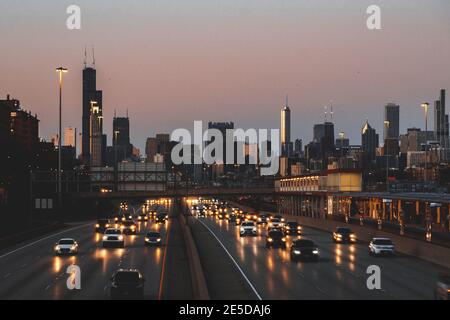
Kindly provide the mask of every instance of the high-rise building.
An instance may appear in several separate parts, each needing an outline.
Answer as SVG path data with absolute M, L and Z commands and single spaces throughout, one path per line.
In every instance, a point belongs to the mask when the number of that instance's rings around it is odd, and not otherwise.
M 365 163 L 362 167 L 366 167 L 366 165 L 371 163 L 376 160 L 376 151 L 379 146 L 379 135 L 377 134 L 375 129 L 371 127 L 368 121 L 366 121 L 361 130 L 362 152 L 363 150 Z
M 102 153 L 103 149 L 102 120 L 100 109 L 100 107 L 94 104 L 92 104 L 90 115 L 90 143 L 89 141 L 90 149 L 90 165 L 93 167 L 99 167 L 103 165 L 103 157 Z
M 286 98 L 286 104 L 281 110 L 281 140 L 282 156 L 289 156 L 292 151 L 291 134 L 291 111 L 288 105 L 288 102 Z
M 398 156 L 399 152 L 400 124 L 400 106 L 394 103 L 390 103 L 385 106 L 384 125 L 384 154 L 392 156 Z
M 301 139 L 296 139 L 294 143 L 294 151 L 297 156 L 299 156 L 303 155 L 303 140 Z
M 153 163 L 154 161 L 154 157 L 156 156 L 158 147 L 157 140 L 157 139 L 153 137 L 148 137 L 146 143 L 146 147 L 145 151 L 146 155 L 146 161 L 150 163 Z
M 113 122 L 113 146 L 115 149 L 117 159 L 116 161 L 120 162 L 132 156 L 132 149 L 133 147 L 130 141 L 130 123 L 128 117 L 114 117 Z
M 390 103 L 385 106 L 384 127 L 384 139 L 394 139 L 398 140 L 399 139 L 400 131 L 400 106 L 396 104 L 392 103 Z
M 68 127 L 64 129 L 64 146 L 68 146 L 75 147 L 76 149 L 77 134 L 77 130 L 76 128 Z
M 436 139 L 440 145 L 444 148 L 449 148 L 449 121 L 448 116 L 446 113 L 446 91 L 441 88 L 439 100 L 435 101 L 434 116 L 434 130 Z
M 83 163 L 88 164 L 90 163 L 90 152 L 92 148 L 90 145 L 91 138 L 90 131 L 91 125 L 90 121 L 91 117 L 91 102 L 95 101 L 98 108 L 98 113 L 101 118 L 103 114 L 102 91 L 97 90 L 96 83 L 96 76 L 95 61 L 93 67 L 87 67 L 85 61 L 85 67 L 82 73 L 83 84 L 82 101 L 82 157 Z

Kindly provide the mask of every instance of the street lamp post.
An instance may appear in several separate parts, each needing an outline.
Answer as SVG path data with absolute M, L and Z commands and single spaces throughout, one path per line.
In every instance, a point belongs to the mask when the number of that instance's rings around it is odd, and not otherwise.
M 62 203 L 62 179 L 61 175 L 62 171 L 62 155 L 61 151 L 62 129 L 62 96 L 63 78 L 63 74 L 68 72 L 68 69 L 61 67 L 60 67 L 56 69 L 56 71 L 59 75 L 59 127 L 58 150 L 58 178 L 57 176 L 58 182 L 58 199 L 59 209 L 61 209 Z
M 114 179 L 114 187 L 115 191 L 118 191 L 118 152 L 117 148 L 118 140 L 118 136 L 120 132 L 116 130 L 115 132 L 114 130 L 114 172 L 115 170 Z
M 388 143 L 388 137 L 386 137 L 385 140 L 385 146 L 386 164 L 386 189 L 388 193 L 389 191 L 389 164 Z M 386 120 L 385 119 L 384 123 L 387 129 L 387 132 L 389 132 L 390 126 L 390 121 Z
M 427 102 L 423 103 L 422 102 L 421 106 L 424 110 L 425 116 L 425 156 L 425 161 L 424 180 L 426 184 L 428 176 L 427 178 L 428 159 L 428 117 L 429 103 L 425 103 Z

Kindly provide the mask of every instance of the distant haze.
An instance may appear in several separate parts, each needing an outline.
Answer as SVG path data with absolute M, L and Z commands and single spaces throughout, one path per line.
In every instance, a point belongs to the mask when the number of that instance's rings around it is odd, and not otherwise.
M 118 116 L 130 113 L 132 142 L 144 151 L 145 137 L 181 127 L 191 128 L 194 120 L 234 121 L 238 127 L 279 128 L 280 109 L 288 92 L 292 113 L 292 138 L 303 138 L 307 143 L 312 137 L 312 125 L 324 119 L 323 107 L 333 101 L 336 132 L 345 131 L 353 144 L 360 144 L 360 129 L 366 119 L 382 134 L 383 106 L 390 101 L 401 105 L 401 132 L 410 126 L 423 127 L 423 113 L 419 103 L 436 99 L 441 88 L 450 89 L 450 1 L 446 0 L 238 0 L 116 0 L 76 1 L 82 10 L 82 30 L 72 31 L 65 28 L 66 8 L 75 1 L 41 0 L 1 0 L 0 5 L 0 95 L 4 98 L 8 92 L 40 118 L 40 133 L 45 139 L 57 131 L 57 77 L 54 69 L 60 65 L 69 68 L 64 87 L 64 126 L 81 127 L 81 76 L 84 47 L 95 45 L 99 89 L 104 91 L 105 128 L 111 145 L 112 116 L 116 108 Z M 366 27 L 366 7 L 377 3 L 382 9 L 382 31 L 369 31 Z

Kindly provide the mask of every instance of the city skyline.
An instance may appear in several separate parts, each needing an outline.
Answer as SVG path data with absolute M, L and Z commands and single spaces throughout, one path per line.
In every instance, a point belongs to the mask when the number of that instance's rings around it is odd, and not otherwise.
M 5 76 L 0 83 L 0 96 L 8 94 L 21 100 L 23 106 L 42 116 L 40 136 L 48 139 L 56 131 L 57 83 L 54 68 L 61 64 L 70 70 L 65 77 L 63 127 L 72 126 L 81 130 L 81 74 L 84 48 L 95 44 L 97 58 L 98 86 L 104 93 L 105 132 L 111 142 L 113 111 L 123 114 L 129 109 L 132 142 L 143 151 L 146 138 L 160 132 L 170 133 L 175 128 L 191 128 L 194 120 L 213 121 L 235 121 L 238 127 L 279 128 L 279 107 L 283 104 L 285 94 L 289 93 L 292 112 L 292 138 L 312 139 L 312 125 L 323 120 L 323 107 L 333 101 L 336 132 L 344 131 L 353 145 L 361 143 L 359 131 L 367 118 L 378 133 L 382 131 L 383 123 L 382 108 L 389 102 L 399 104 L 401 109 L 401 133 L 410 127 L 423 127 L 423 112 L 419 106 L 423 101 L 434 102 L 437 90 L 450 88 L 450 68 L 446 58 L 450 53 L 450 42 L 445 35 L 449 28 L 445 13 L 450 11 L 450 3 L 435 0 L 424 5 L 416 1 L 380 2 L 384 29 L 370 32 L 365 26 L 367 1 L 345 1 L 352 6 L 331 4 L 324 10 L 325 2 L 307 3 L 257 3 L 221 2 L 206 5 L 204 1 L 194 1 L 191 10 L 177 3 L 152 5 L 136 1 L 135 6 L 119 7 L 116 2 L 107 2 L 108 18 L 92 20 L 91 12 L 98 13 L 99 5 L 81 1 L 83 22 L 81 31 L 71 31 L 64 28 L 66 3 L 51 7 L 47 1 L 31 15 L 20 11 L 14 3 L 7 1 L 0 6 L 5 15 L 4 24 L 9 26 L 4 42 L 21 50 L 7 51 L 0 67 Z M 56 50 L 47 50 L 53 35 L 62 41 Z M 39 23 L 46 36 L 42 38 L 33 25 Z M 180 23 L 171 25 L 164 18 L 171 17 Z M 187 111 L 192 116 L 180 118 L 175 115 Z M 419 12 L 425 25 L 416 23 Z M 309 17 L 305 16 L 303 8 L 314 13 Z M 128 83 L 127 90 L 120 90 L 122 83 Z M 29 51 L 35 52 L 33 59 L 29 59 Z M 140 10 L 150 17 L 144 20 Z M 159 121 L 151 120 L 156 113 Z M 119 11 L 125 19 L 118 19 Z M 116 39 L 104 35 L 115 34 Z M 132 49 L 138 43 L 139 50 Z M 438 45 L 440 50 L 431 50 Z M 421 50 L 425 43 L 427 50 Z

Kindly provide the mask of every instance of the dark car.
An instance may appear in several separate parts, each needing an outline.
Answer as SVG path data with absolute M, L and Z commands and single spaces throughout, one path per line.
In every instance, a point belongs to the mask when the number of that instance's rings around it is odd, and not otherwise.
M 271 229 L 273 230 L 269 231 L 266 237 L 266 247 L 269 248 L 281 248 L 285 249 L 286 247 L 286 239 L 284 233 L 280 230 L 282 229 Z
M 158 223 L 164 223 L 166 222 L 168 217 L 167 214 L 163 213 L 159 213 L 156 215 L 155 222 Z
M 279 219 L 283 224 L 285 221 L 285 219 L 281 216 L 283 215 L 275 215 L 274 218 L 277 219 Z
M 301 235 L 302 233 L 302 227 L 296 222 L 287 222 L 284 226 L 283 228 L 286 235 Z
M 319 258 L 319 250 L 317 246 L 313 241 L 305 239 L 294 240 L 291 246 L 290 252 L 290 256 L 292 261 L 297 261 L 302 259 L 305 260 L 312 260 L 317 261 Z
M 95 226 L 95 232 L 100 233 L 104 233 L 106 229 L 108 229 L 110 226 L 110 221 L 107 219 L 98 219 Z
M 162 242 L 161 234 L 158 232 L 148 232 L 145 237 L 145 245 L 148 246 L 161 246 L 161 240 Z
M 120 269 L 115 272 L 111 278 L 111 286 L 110 293 L 111 299 L 124 298 L 135 298 L 142 299 L 144 295 L 144 287 L 145 279 L 143 275 L 138 270 L 134 269 Z
M 136 230 L 137 228 L 135 222 L 131 220 L 126 220 L 121 223 L 121 229 L 124 234 L 128 235 L 132 235 L 136 234 Z
M 338 227 L 334 233 L 333 231 L 333 241 L 337 243 L 353 243 L 357 241 L 356 236 L 352 231 L 350 228 L 344 227 Z

